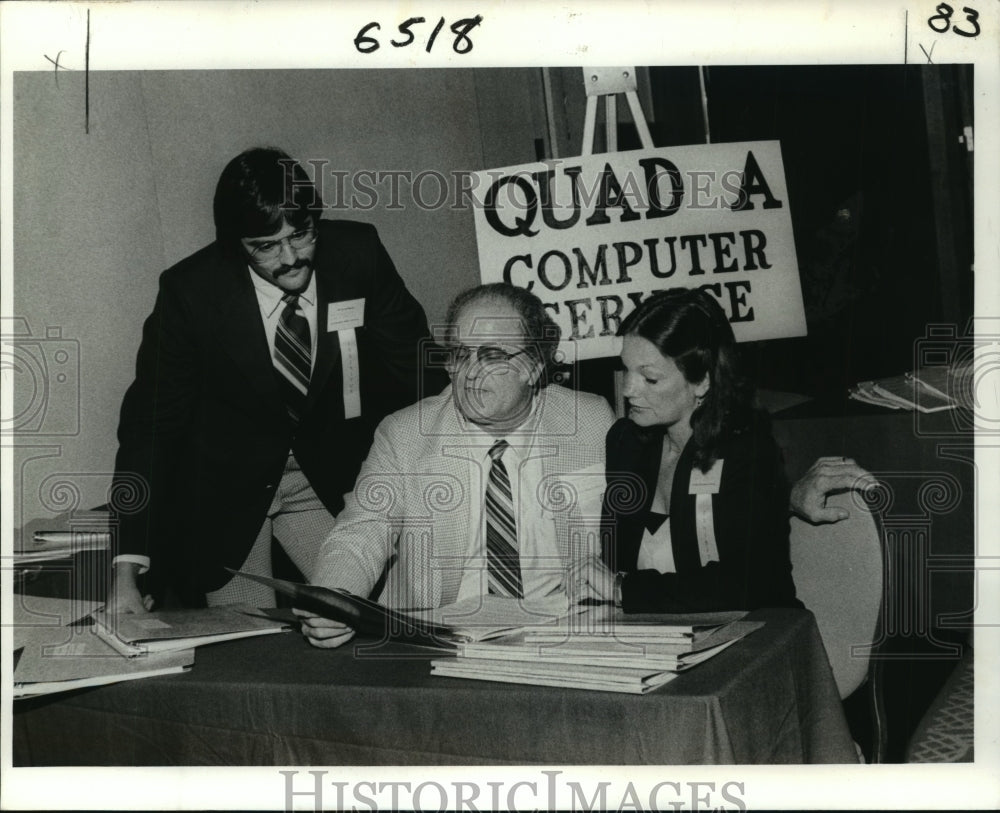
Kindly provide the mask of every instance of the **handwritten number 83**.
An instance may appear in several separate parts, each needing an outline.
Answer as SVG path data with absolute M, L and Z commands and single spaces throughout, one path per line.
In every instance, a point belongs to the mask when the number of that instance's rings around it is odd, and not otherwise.
M 951 29 L 955 34 L 966 37 L 977 37 L 981 31 L 978 19 L 979 14 L 977 10 L 967 7 L 961 8 L 966 16 L 966 21 L 974 27 L 974 31 L 967 31 L 951 25 L 951 18 L 954 13 L 954 8 L 944 2 L 936 6 L 936 14 L 928 19 L 928 24 L 936 33 L 944 33 Z
M 452 47 L 457 54 L 469 53 L 474 47 L 468 33 L 482 22 L 482 16 L 478 15 L 474 17 L 462 19 L 451 24 L 450 29 L 455 36 Z M 381 47 L 381 43 L 374 37 L 368 35 L 371 30 L 379 31 L 381 27 L 378 22 L 371 22 L 361 28 L 354 41 L 355 48 L 361 53 L 372 53 Z M 397 30 L 406 38 L 399 41 L 395 39 L 389 40 L 392 46 L 398 48 L 408 46 L 414 42 L 415 36 L 411 28 L 426 21 L 425 17 L 412 17 L 400 24 Z M 432 31 L 425 47 L 426 52 L 430 53 L 437 37 L 445 23 L 445 18 L 441 17 Z

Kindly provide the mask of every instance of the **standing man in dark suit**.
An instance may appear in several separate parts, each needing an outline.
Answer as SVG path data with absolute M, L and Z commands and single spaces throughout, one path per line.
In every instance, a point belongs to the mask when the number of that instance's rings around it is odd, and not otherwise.
M 119 531 L 108 609 L 140 613 L 165 597 L 185 605 L 244 602 L 268 606 L 274 595 L 242 579 L 231 580 L 225 566 L 269 575 L 272 534 L 298 568 L 307 573 L 368 452 L 375 426 L 385 416 L 420 397 L 420 343 L 429 335 L 424 311 L 404 285 L 373 227 L 355 222 L 319 220 L 324 205 L 301 165 L 277 149 L 252 149 L 234 158 L 222 172 L 214 198 L 215 241 L 163 273 L 154 310 L 144 325 L 135 378 L 122 403 L 114 488 Z M 139 590 L 139 576 L 148 570 L 147 589 Z

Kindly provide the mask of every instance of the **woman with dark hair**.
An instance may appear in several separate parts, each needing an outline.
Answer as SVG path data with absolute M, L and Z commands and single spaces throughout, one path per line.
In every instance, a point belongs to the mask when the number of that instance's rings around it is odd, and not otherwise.
M 788 492 L 780 451 L 773 440 L 766 415 L 752 409 L 753 390 L 741 374 L 732 330 L 719 304 L 705 291 L 676 289 L 646 299 L 621 325 L 624 389 L 629 416 L 616 422 L 608 432 L 606 444 L 607 486 L 603 505 L 605 538 L 601 554 L 606 568 L 593 561 L 583 565 L 577 576 L 579 584 L 589 583 L 598 596 L 613 600 L 627 612 L 692 612 L 779 606 L 802 606 L 795 597 L 789 554 Z

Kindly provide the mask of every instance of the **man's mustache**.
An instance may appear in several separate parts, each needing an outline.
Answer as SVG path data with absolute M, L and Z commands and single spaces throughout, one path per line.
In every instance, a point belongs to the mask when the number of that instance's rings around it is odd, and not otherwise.
M 301 259 L 290 265 L 284 265 L 277 269 L 273 273 L 274 277 L 277 278 L 292 271 L 304 268 L 309 268 L 311 264 L 309 260 Z

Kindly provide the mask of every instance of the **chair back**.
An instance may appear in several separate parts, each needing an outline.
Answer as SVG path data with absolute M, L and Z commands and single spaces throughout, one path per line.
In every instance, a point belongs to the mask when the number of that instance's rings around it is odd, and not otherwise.
M 882 606 L 884 580 L 882 538 L 879 526 L 860 495 L 851 492 L 828 497 L 828 504 L 845 508 L 851 513 L 848 519 L 832 524 L 813 525 L 796 517 L 791 520 L 790 553 L 797 596 L 814 615 L 829 659 L 840 696 L 844 699 L 854 692 L 866 679 Z

